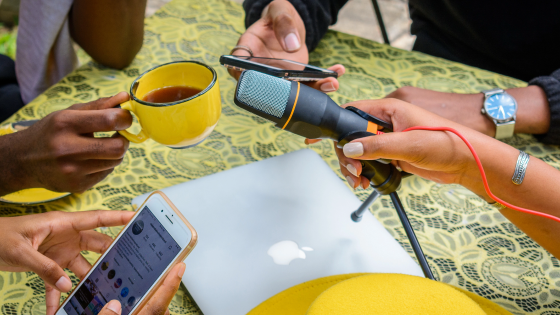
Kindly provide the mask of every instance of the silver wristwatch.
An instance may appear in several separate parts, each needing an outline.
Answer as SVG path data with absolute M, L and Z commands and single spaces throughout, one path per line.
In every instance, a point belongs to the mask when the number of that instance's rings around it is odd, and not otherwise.
M 482 110 L 480 111 L 485 115 L 496 125 L 496 130 L 495 139 L 502 139 L 512 137 L 514 133 L 517 109 L 517 102 L 513 97 L 502 89 L 498 88 L 494 89 L 482 91 L 485 97 Z

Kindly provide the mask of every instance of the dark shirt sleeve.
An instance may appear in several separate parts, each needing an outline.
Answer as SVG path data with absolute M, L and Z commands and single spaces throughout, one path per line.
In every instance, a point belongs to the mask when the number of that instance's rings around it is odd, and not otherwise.
M 545 134 L 541 135 L 534 135 L 538 140 L 544 143 L 551 144 L 560 145 L 560 69 L 558 69 L 549 76 L 543 76 L 537 77 L 529 81 L 529 85 L 535 85 L 542 88 L 547 96 L 550 108 L 550 118 L 551 118 L 549 131 Z
M 316 47 L 321 39 L 327 31 L 329 26 L 335 24 L 337 20 L 337 15 L 340 10 L 348 0 L 288 0 L 295 8 L 303 20 L 306 30 L 306 44 L 309 51 L 313 51 Z M 246 13 L 245 24 L 247 28 L 259 19 L 263 10 L 272 0 L 244 0 L 243 6 Z

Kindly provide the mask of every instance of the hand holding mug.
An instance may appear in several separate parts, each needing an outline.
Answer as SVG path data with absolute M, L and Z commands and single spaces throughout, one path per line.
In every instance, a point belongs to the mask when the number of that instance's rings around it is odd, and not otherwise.
M 112 97 L 102 98 L 88 103 L 73 105 L 67 109 L 51 113 L 25 130 L 3 136 L 0 142 L 0 157 L 2 161 L 0 168 L 0 196 L 27 188 L 43 188 L 60 192 L 83 192 L 106 177 L 115 167 L 121 163 L 129 143 L 125 138 L 117 134 L 112 137 L 98 138 L 94 137 L 94 132 L 103 132 L 127 129 L 131 125 L 132 117 L 127 111 L 114 107 L 130 98 L 127 93 L 122 92 Z

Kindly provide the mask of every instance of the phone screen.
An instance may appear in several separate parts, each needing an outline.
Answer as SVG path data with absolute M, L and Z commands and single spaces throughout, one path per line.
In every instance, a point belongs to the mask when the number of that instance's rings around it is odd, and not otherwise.
M 148 291 L 182 249 L 159 221 L 148 206 L 144 207 L 105 256 L 104 258 L 81 284 L 69 301 L 65 304 L 64 309 L 68 315 L 95 315 L 99 313 L 105 304 L 114 299 L 119 300 L 122 306 L 122 315 L 128 315 L 135 306 Z
M 279 59 L 259 57 L 241 56 L 235 56 L 235 57 L 246 60 L 248 62 L 267 65 L 267 66 L 272 67 L 278 70 L 308 71 L 323 72 L 330 72 L 327 70 L 317 67 L 285 59 Z

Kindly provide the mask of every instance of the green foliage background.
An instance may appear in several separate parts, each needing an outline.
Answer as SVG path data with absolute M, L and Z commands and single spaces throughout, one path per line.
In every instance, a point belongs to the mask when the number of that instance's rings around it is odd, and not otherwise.
M 16 50 L 17 27 L 11 28 L 11 29 L 4 27 L 0 22 L 0 54 L 5 54 L 15 60 Z

